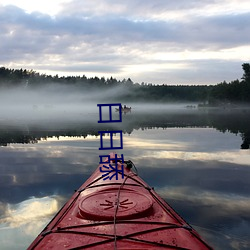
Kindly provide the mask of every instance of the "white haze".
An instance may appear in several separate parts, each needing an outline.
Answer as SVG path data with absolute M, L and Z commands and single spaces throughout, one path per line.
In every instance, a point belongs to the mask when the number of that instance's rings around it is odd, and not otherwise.
M 85 90 L 69 86 L 52 84 L 45 87 L 41 87 L 33 89 L 22 87 L 23 88 L 0 89 L 0 124 L 9 123 L 29 123 L 61 121 L 80 121 L 97 122 L 99 115 L 99 110 L 96 104 L 109 103 L 115 103 L 112 100 L 113 97 L 117 97 L 129 91 L 124 87 L 116 87 L 112 89 L 104 90 Z M 166 105 L 162 104 L 158 104 L 132 103 L 129 99 L 126 103 L 122 103 L 122 105 L 126 104 L 128 107 L 132 106 L 132 112 L 147 112 L 151 110 L 162 112 L 163 111 L 177 111 L 184 108 L 186 104 L 170 104 Z
M 98 113 L 97 105 L 100 101 L 101 93 L 97 91 L 93 92 L 81 91 L 78 89 L 62 85 L 52 85 L 50 86 L 35 89 L 21 88 L 16 88 L 0 90 L 0 122 L 9 121 L 33 121 L 56 120 L 84 120 L 84 117 L 88 116 L 88 120 L 96 113 L 95 120 Z

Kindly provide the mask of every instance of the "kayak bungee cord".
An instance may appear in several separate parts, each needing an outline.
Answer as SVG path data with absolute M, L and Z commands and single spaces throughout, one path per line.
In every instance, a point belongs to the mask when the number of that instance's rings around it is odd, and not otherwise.
M 138 172 L 133 162 L 129 160 L 130 161 L 125 161 L 125 162 L 127 165 L 128 168 L 128 164 L 131 164 L 131 168 L 130 169 L 133 167 L 135 168 L 136 172 L 137 173 L 132 172 L 132 171 L 127 175 L 126 176 L 126 177 L 122 183 L 121 183 L 117 193 L 116 206 L 114 216 L 114 249 L 117 250 L 117 242 L 116 225 L 116 219 L 118 211 L 118 210 L 120 203 L 120 192 L 122 188 L 125 184 L 126 180 L 131 176 L 136 175 L 138 175 Z M 121 174 L 120 172 L 117 173 Z
M 114 220 L 113 222 L 106 221 L 97 223 L 93 223 L 86 225 L 81 225 L 66 227 L 60 228 L 62 227 L 57 227 L 56 230 L 50 230 L 42 233 L 43 236 L 53 233 L 79 234 L 85 235 L 102 236 L 110 237 L 112 238 L 101 241 L 83 246 L 76 247 L 74 248 L 70 248 L 70 250 L 77 250 L 81 249 L 95 246 L 114 241 L 115 250 L 117 250 L 117 240 L 128 239 L 134 241 L 142 242 L 158 246 L 166 247 L 174 249 L 185 250 L 189 250 L 183 247 L 173 246 L 166 244 L 139 239 L 134 238 L 134 236 L 144 234 L 155 231 L 159 231 L 165 229 L 178 229 L 178 228 L 187 230 L 191 232 L 192 228 L 186 226 L 169 223 L 150 221 L 152 222 L 142 221 L 127 221 L 125 220 L 117 221 L 116 218 L 119 206 L 118 197 L 120 200 L 120 193 L 122 188 L 125 184 L 128 179 L 130 178 L 134 180 L 133 176 L 137 176 L 137 173 L 132 172 L 127 175 L 123 182 L 124 183 L 119 184 L 120 186 L 118 191 L 118 195 L 115 213 Z M 116 230 L 116 224 L 127 224 L 132 224 L 136 223 L 141 224 L 148 224 L 153 225 L 151 224 L 163 225 L 154 229 L 144 230 L 123 236 L 117 235 Z M 111 224 L 113 223 L 115 235 L 85 232 L 71 231 L 67 231 L 70 229 L 94 226 Z M 71 207 L 81 193 L 87 189 L 95 187 L 100 185 L 89 186 L 96 182 L 102 178 L 97 178 L 92 182 L 85 188 L 78 190 L 78 193 L 71 205 L 67 210 Z M 137 185 L 143 187 L 150 192 L 151 188 L 148 187 L 136 180 L 141 185 Z M 55 223 L 55 225 L 59 223 L 63 216 Z M 125 185 L 130 185 L 129 183 Z M 65 210 L 64 214 L 67 212 Z
M 111 181 L 105 181 L 98 169 L 91 176 L 73 195 L 70 200 L 66 203 L 51 221 L 38 236 L 27 250 L 40 249 L 68 249 L 72 250 L 87 249 L 99 249 L 103 246 L 106 249 L 142 249 L 162 249 L 160 248 L 185 250 L 189 249 L 212 249 L 187 222 L 176 213 L 171 206 L 167 203 L 144 181 L 138 176 L 138 172 L 133 162 L 129 160 L 127 161 L 111 161 L 111 164 L 117 164 L 117 169 L 124 165 L 124 171 L 117 171 L 119 177 L 124 176 L 124 180 L 108 178 Z M 104 163 L 99 165 L 98 168 L 110 165 L 107 158 Z M 111 175 L 117 170 L 113 169 L 110 173 Z M 114 158 L 111 152 L 110 157 Z
M 70 248 L 70 250 L 76 250 L 99 245 L 110 242 L 114 241 L 114 249 L 117 250 L 117 240 L 128 239 L 134 241 L 142 242 L 169 248 L 183 250 L 187 250 L 189 249 L 180 247 L 176 246 L 173 246 L 166 244 L 149 241 L 133 238 L 134 236 L 139 235 L 145 234 L 149 232 L 162 230 L 163 229 L 178 229 L 178 228 L 187 230 L 191 232 L 192 230 L 191 226 L 187 225 L 179 225 L 170 223 L 166 223 L 162 222 L 162 223 L 151 221 L 152 222 L 138 221 L 128 221 L 124 220 L 118 221 L 116 219 L 119 207 L 121 189 L 129 178 L 137 182 L 139 185 L 133 184 L 131 186 L 139 186 L 143 187 L 150 192 L 153 197 L 166 209 L 177 219 L 179 219 L 175 215 L 170 212 L 161 202 L 151 191 L 153 188 L 145 185 L 132 177 L 138 175 L 138 171 L 132 161 L 128 161 L 135 169 L 137 173 L 131 172 L 127 174 L 123 182 L 119 184 L 119 188 L 117 193 L 116 206 L 113 223 L 114 231 L 114 235 L 105 234 L 73 231 L 68 231 L 68 229 L 71 229 L 83 227 L 89 227 L 95 225 L 95 226 L 100 225 L 106 225 L 112 223 L 107 221 L 97 223 L 93 223 L 86 225 L 81 225 L 61 228 L 59 227 L 55 230 L 50 230 L 42 233 L 43 236 L 53 233 L 61 233 L 91 235 L 97 235 L 101 236 L 112 237 L 109 239 L 90 244 L 84 246 L 80 246 L 75 248 Z M 157 224 L 162 226 L 154 229 L 144 230 L 123 236 L 117 235 L 116 230 L 116 225 L 119 224 L 127 224 L 127 223 L 131 224 L 136 223 L 141 224 L 139 223 L 146 224 Z M 74 204 L 80 194 L 87 189 L 102 186 L 110 185 L 114 185 L 114 183 L 107 184 L 93 185 L 97 182 L 103 177 L 101 176 L 93 181 L 83 189 L 80 189 L 76 192 L 78 193 L 74 200 L 68 208 L 67 211 Z M 55 223 L 55 225 L 59 223 L 63 216 Z M 130 186 L 132 184 L 125 184 Z

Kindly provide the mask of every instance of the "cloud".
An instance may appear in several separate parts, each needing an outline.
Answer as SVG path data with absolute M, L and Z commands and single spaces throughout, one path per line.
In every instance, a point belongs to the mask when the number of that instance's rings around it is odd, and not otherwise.
M 120 79 L 130 77 L 136 81 L 150 81 L 154 83 L 162 83 L 166 78 L 170 83 L 183 82 L 214 83 L 226 80 L 233 80 L 240 77 L 240 66 L 243 61 L 250 59 L 246 54 L 243 59 L 239 50 L 244 46 L 248 49 L 250 37 L 249 23 L 250 19 L 250 13 L 238 7 L 233 11 L 234 1 L 189 1 L 167 2 L 159 0 L 155 1 L 133 1 L 119 2 L 111 0 L 101 1 L 75 1 L 66 2 L 63 9 L 54 16 L 36 11 L 29 13 L 19 7 L 8 5 L 0 7 L 0 37 L 1 41 L 0 50 L 1 55 L 0 63 L 6 66 L 31 68 L 44 72 L 82 74 L 86 73 L 101 76 L 114 76 Z M 232 64 L 226 50 L 231 48 L 235 51 L 233 63 L 239 65 L 239 69 L 234 68 L 234 74 L 227 75 Z M 215 64 L 223 63 L 224 67 L 210 69 Z M 199 69 L 208 72 L 200 79 Z M 156 55 L 163 55 L 159 61 Z M 203 68 L 204 63 L 211 66 Z M 243 1 L 243 8 L 248 4 Z M 212 58 L 216 51 L 217 57 Z M 214 74 L 214 69 L 219 72 Z M 197 68 L 197 72 L 191 69 Z M 196 59 L 192 58 L 195 53 Z M 225 10 L 221 10 L 223 5 Z
M 238 46 L 248 44 L 250 34 L 245 33 L 244 39 L 239 35 L 248 30 L 248 24 L 250 20 L 250 13 L 235 15 L 225 15 L 213 17 L 196 17 L 188 22 L 160 20 L 135 20 L 128 17 L 110 16 L 101 16 L 85 18 L 80 16 L 58 16 L 54 18 L 39 12 L 28 14 L 18 8 L 12 6 L 8 6 L 3 8 L 2 14 L 3 28 L 9 35 L 13 42 L 11 35 L 18 39 L 20 45 L 20 36 L 30 38 L 23 41 L 29 41 L 27 47 L 34 45 L 38 46 L 58 48 L 71 49 L 68 47 L 74 47 L 74 44 L 82 45 L 91 44 L 93 48 L 96 45 L 108 43 L 110 45 L 130 44 L 163 42 L 167 45 L 173 43 L 182 47 L 195 49 L 197 45 L 205 48 L 214 44 L 219 47 Z
M 79 0 L 69 1 L 70 2 L 65 3 L 64 8 L 65 9 L 60 12 L 64 15 L 76 15 L 90 17 L 95 16 L 120 16 L 125 17 L 130 16 L 131 18 L 144 20 L 155 19 L 167 18 L 171 20 L 173 18 L 181 18 L 189 16 L 193 16 L 193 14 L 200 16 L 200 13 L 205 13 L 213 11 L 216 9 L 231 11 L 239 11 L 245 8 L 244 4 L 248 4 L 247 0 L 242 0 L 242 4 L 240 9 L 239 6 L 234 7 L 233 0 L 229 1 L 228 0 L 212 1 L 206 0 L 202 1 L 194 0 L 187 1 L 183 0 L 175 1 L 167 1 L 157 0 L 153 1 L 147 0 L 143 1 L 139 0 L 127 0 L 126 2 L 122 1 L 108 0 L 101 1 L 95 0 L 87 0 L 83 2 Z

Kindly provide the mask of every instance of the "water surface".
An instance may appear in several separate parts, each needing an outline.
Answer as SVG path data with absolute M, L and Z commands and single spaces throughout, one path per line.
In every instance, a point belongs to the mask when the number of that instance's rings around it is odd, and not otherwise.
M 137 167 L 140 176 L 151 186 L 183 217 L 216 249 L 250 249 L 250 164 L 249 135 L 250 121 L 249 110 L 200 110 L 196 109 L 188 110 L 183 107 L 172 108 L 168 106 L 155 109 L 135 107 L 131 113 L 123 114 L 123 123 L 111 124 L 97 124 L 98 112 L 91 112 L 81 115 L 52 119 L 52 115 L 46 119 L 37 117 L 33 119 L 12 118 L 0 120 L 0 190 L 0 235 L 1 249 L 25 249 L 73 193 L 91 174 L 97 167 L 100 154 L 105 154 L 110 152 L 98 150 L 100 143 L 99 130 L 112 130 L 119 129 L 123 130 L 123 149 L 116 151 L 127 159 L 131 159 Z

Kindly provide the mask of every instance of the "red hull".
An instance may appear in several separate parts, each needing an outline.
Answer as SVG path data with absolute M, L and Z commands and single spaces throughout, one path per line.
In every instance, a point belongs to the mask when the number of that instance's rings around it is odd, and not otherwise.
M 103 180 L 99 167 L 108 166 L 108 164 L 101 164 L 93 174 L 77 191 L 33 242 L 28 249 L 117 249 L 151 249 L 213 249 L 204 242 L 196 231 L 186 222 L 138 176 L 130 169 L 129 164 L 124 163 L 124 180 L 120 174 L 118 180 L 112 177 L 112 180 Z M 121 168 L 121 163 L 117 163 L 120 170 Z

